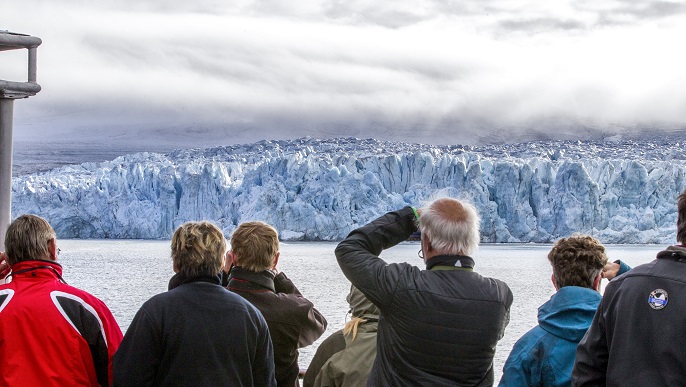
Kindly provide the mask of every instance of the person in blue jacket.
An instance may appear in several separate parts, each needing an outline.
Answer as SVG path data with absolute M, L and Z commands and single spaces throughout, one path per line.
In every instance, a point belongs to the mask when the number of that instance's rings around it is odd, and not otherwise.
M 601 299 L 599 291 L 602 278 L 611 279 L 629 270 L 629 266 L 619 261 L 608 264 L 604 246 L 597 240 L 589 236 L 576 234 L 568 238 L 559 239 L 547 256 L 553 268 L 551 279 L 557 291 L 551 298 L 538 309 L 538 318 L 539 324 L 521 337 L 514 346 L 505 364 L 499 386 L 570 386 L 577 345 L 583 337 L 590 325 Z

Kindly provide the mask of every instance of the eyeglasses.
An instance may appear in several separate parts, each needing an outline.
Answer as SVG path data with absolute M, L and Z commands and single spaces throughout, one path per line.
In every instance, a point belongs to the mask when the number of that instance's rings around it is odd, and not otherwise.
M 423 250 L 421 249 L 419 249 L 418 253 L 417 253 L 419 257 L 419 258 L 424 259 L 424 257 Z

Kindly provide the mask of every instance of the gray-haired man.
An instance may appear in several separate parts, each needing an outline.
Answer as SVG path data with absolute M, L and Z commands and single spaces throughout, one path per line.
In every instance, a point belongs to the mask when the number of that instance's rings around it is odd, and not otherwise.
M 493 385 L 493 360 L 496 345 L 509 321 L 509 311 L 513 298 L 510 288 L 502 281 L 484 277 L 473 271 L 474 261 L 469 255 L 479 246 L 479 217 L 473 205 L 451 198 L 442 198 L 417 211 L 410 207 L 389 213 L 354 231 L 336 248 L 337 259 L 346 277 L 380 309 L 377 356 L 367 384 L 374 385 Z M 426 271 L 407 263 L 388 264 L 378 257 L 382 251 L 408 239 L 419 228 L 421 232 L 421 244 Z

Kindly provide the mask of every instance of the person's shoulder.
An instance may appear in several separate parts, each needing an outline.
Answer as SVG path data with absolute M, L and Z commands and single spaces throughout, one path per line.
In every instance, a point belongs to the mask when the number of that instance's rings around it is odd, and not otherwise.
M 271 298 L 273 303 L 278 303 L 282 309 L 296 310 L 303 307 L 307 307 L 310 308 L 314 306 L 313 302 L 312 302 L 304 296 L 296 294 L 290 293 L 267 293 Z
M 504 307 L 509 309 L 513 302 L 514 296 L 512 291 L 507 283 L 502 280 L 496 278 L 486 277 L 476 274 L 479 276 L 474 278 L 474 287 L 479 289 L 484 296 L 490 297 L 491 300 L 501 303 Z
M 474 274 L 478 275 L 482 280 L 498 286 L 502 286 L 510 288 L 509 287 L 506 282 L 498 278 L 492 277 L 487 277 L 480 274 L 475 269 Z
M 397 263 L 390 263 L 384 266 L 381 270 L 385 270 L 387 273 L 394 272 L 397 276 L 419 277 L 425 275 L 424 273 L 431 273 L 431 271 L 405 262 L 401 262 Z
M 224 300 L 225 304 L 229 307 L 235 309 L 239 309 L 245 312 L 255 318 L 263 319 L 262 313 L 260 311 L 256 306 L 241 295 L 225 288 L 221 286 L 216 286 L 218 287 L 211 289 L 219 295 L 220 299 Z
M 610 286 L 614 287 L 618 286 L 623 283 L 626 279 L 639 276 L 652 275 L 653 271 L 654 271 L 656 266 L 661 260 L 657 259 L 652 260 L 652 261 L 638 265 L 632 268 L 628 271 L 616 277 L 610 281 L 607 286 L 610 287 Z
M 537 346 L 549 333 L 545 330 L 539 325 L 536 325 L 529 330 L 521 336 L 519 340 L 515 343 L 515 347 L 528 348 L 532 348 Z
M 509 291 L 511 292 L 509 285 L 504 281 L 500 279 L 492 277 L 487 277 L 481 276 L 483 282 L 488 283 L 490 286 Z
M 50 291 L 50 297 L 63 314 L 77 313 L 77 315 L 85 311 L 92 314 L 97 315 L 98 319 L 110 320 L 114 319 L 112 312 L 105 302 L 96 296 L 86 291 L 67 284 L 61 284 Z
M 98 297 L 85 290 L 66 284 L 62 284 L 60 286 L 51 292 L 53 297 L 60 297 L 60 296 L 76 300 L 76 301 L 80 300 L 92 306 L 96 307 L 107 308 L 106 304 Z
M 537 348 L 547 334 L 545 330 L 538 325 L 536 325 L 522 335 L 515 343 L 511 350 L 509 358 L 519 358 L 528 357 L 533 349 Z
M 481 286 L 490 287 L 493 291 L 503 295 L 503 296 L 507 296 L 512 297 L 512 292 L 508 284 L 504 281 L 497 278 L 481 276 L 481 275 L 475 272 L 478 277 L 476 277 L 480 283 Z

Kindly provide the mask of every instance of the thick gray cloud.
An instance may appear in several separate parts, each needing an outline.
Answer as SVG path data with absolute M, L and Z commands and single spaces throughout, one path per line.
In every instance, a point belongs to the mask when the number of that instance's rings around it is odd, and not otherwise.
M 208 146 L 273 138 L 352 136 L 434 143 L 465 143 L 540 138 L 567 138 L 637 133 L 645 128 L 686 128 L 686 59 L 678 49 L 686 32 L 686 14 L 679 2 L 571 1 L 561 3 L 493 0 L 474 2 L 413 1 L 373 2 L 367 0 L 241 1 L 228 3 L 211 0 L 154 2 L 141 0 L 98 1 L 74 0 L 59 1 L 24 0 L 0 3 L 0 28 L 41 37 L 44 43 L 39 49 L 39 82 L 44 89 L 37 96 L 15 103 L 15 135 L 22 143 L 53 138 L 67 142 L 108 141 L 112 143 L 174 147 Z M 25 75 L 23 57 L 1 52 L 0 80 Z

